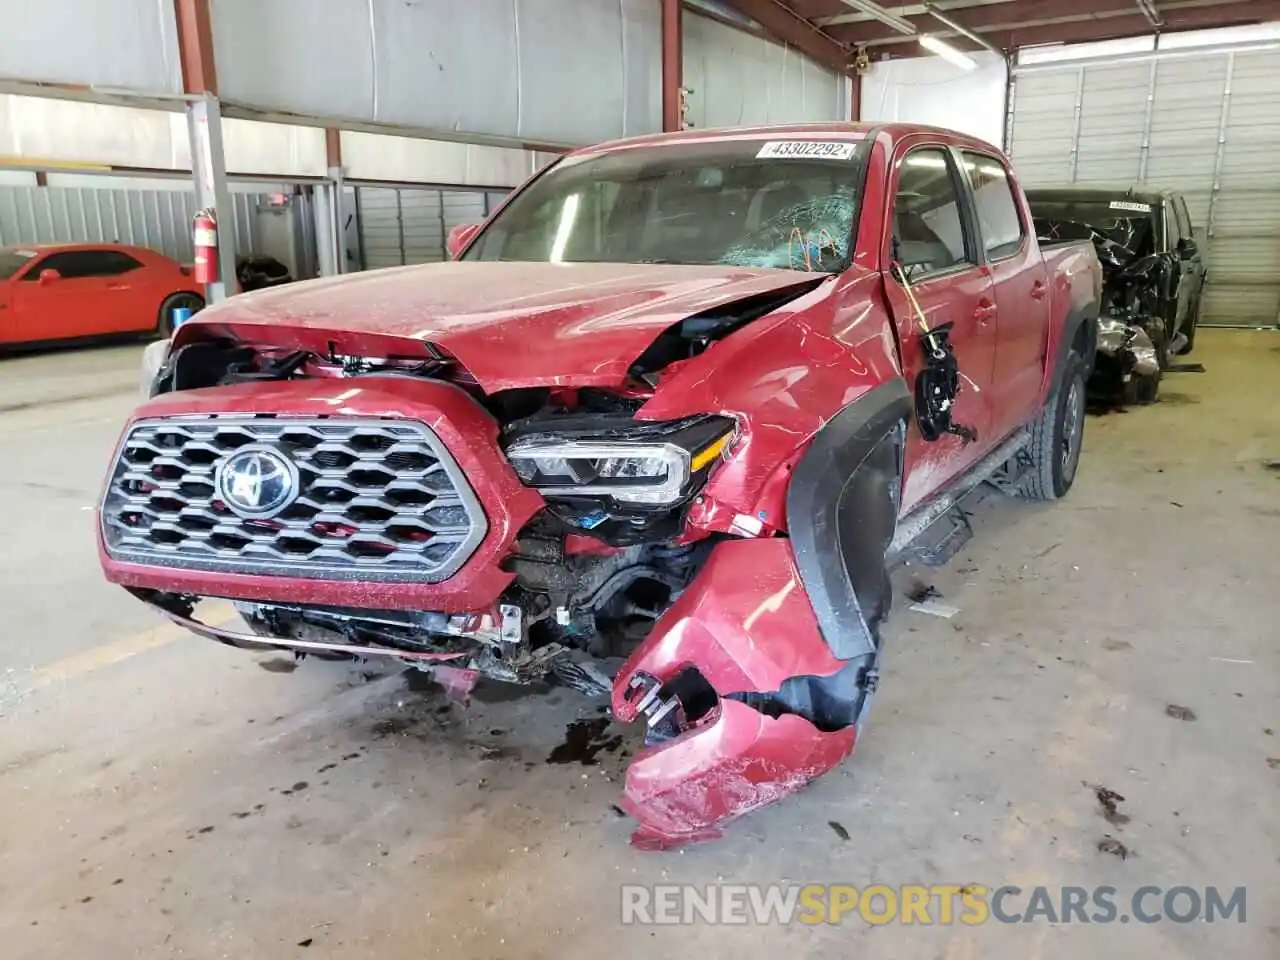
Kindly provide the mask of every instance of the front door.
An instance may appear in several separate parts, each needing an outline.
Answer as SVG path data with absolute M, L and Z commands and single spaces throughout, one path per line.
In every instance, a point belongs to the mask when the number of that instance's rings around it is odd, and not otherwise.
M 912 389 L 923 364 L 921 317 L 927 330 L 948 324 L 962 386 L 953 409 L 953 421 L 977 432 L 978 440 L 972 443 L 952 434 L 931 442 L 924 439 L 914 421 L 909 429 L 906 453 L 906 477 L 901 508 L 905 513 L 973 464 L 991 445 L 991 389 L 995 351 L 996 309 L 990 272 L 982 265 L 960 173 L 950 150 L 941 144 L 911 147 L 896 157 L 892 178 L 894 203 L 889 258 L 899 264 L 921 312 L 917 315 L 902 284 L 890 278 L 885 285 L 901 343 L 905 376 Z

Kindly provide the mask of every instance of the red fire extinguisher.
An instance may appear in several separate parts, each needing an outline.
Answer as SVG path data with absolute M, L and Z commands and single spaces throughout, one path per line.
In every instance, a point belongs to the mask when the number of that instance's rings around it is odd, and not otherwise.
M 215 211 L 211 208 L 205 208 L 197 213 L 193 220 L 194 271 L 196 282 L 205 285 L 216 283 L 219 277 L 219 258 L 217 228 Z

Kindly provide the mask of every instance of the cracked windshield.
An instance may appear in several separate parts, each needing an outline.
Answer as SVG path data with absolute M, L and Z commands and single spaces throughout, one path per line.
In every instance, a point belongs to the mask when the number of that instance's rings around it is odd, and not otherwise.
M 521 193 L 493 221 L 463 259 L 491 261 L 588 262 L 690 264 L 837 272 L 848 266 L 864 146 L 857 142 L 755 141 L 648 148 L 566 159 Z

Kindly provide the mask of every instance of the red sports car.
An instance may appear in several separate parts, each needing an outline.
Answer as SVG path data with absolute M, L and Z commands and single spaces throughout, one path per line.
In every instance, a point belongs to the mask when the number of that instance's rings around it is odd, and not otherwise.
M 172 331 L 172 315 L 177 307 L 197 311 L 205 304 L 200 289 L 185 266 L 152 250 L 120 244 L 62 244 L 0 247 L 0 347 L 154 331 L 167 337 Z

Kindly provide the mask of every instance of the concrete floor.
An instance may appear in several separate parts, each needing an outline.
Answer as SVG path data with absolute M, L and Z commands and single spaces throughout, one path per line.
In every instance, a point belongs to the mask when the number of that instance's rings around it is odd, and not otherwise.
M 856 757 L 800 796 L 739 822 L 723 841 L 670 854 L 642 854 L 627 847 L 628 821 L 612 812 L 623 758 L 602 753 L 600 766 L 546 764 L 571 719 L 598 716 L 597 705 L 567 693 L 458 708 L 408 688 L 399 675 L 238 653 L 164 626 L 99 576 L 92 546 L 93 506 L 102 472 L 136 388 L 136 347 L 0 361 L 0 499 L 8 543 L 0 558 L 0 953 L 9 960 L 85 957 L 584 957 L 862 955 L 868 948 L 897 960 L 1107 956 L 1133 958 L 1278 957 L 1280 949 L 1280 682 L 1275 548 L 1280 536 L 1280 474 L 1263 466 L 1280 455 L 1280 336 L 1204 331 L 1196 356 L 1209 372 L 1171 377 L 1158 406 L 1090 419 L 1079 481 L 1069 500 L 1051 507 L 999 500 L 983 505 L 975 539 L 950 566 L 929 578 L 961 612 L 952 622 L 910 612 L 901 600 L 886 631 L 890 649 L 880 695 Z M 1249 887 L 1246 924 L 898 926 L 750 927 L 621 927 L 619 884 L 719 881 L 1115 886 L 1122 898 L 1144 884 Z M 1107 823 L 1088 783 L 1122 793 L 1126 825 Z M 1133 851 L 1125 860 L 1095 848 L 1110 833 Z M 1170 718 L 1169 704 L 1191 708 L 1195 721 Z

